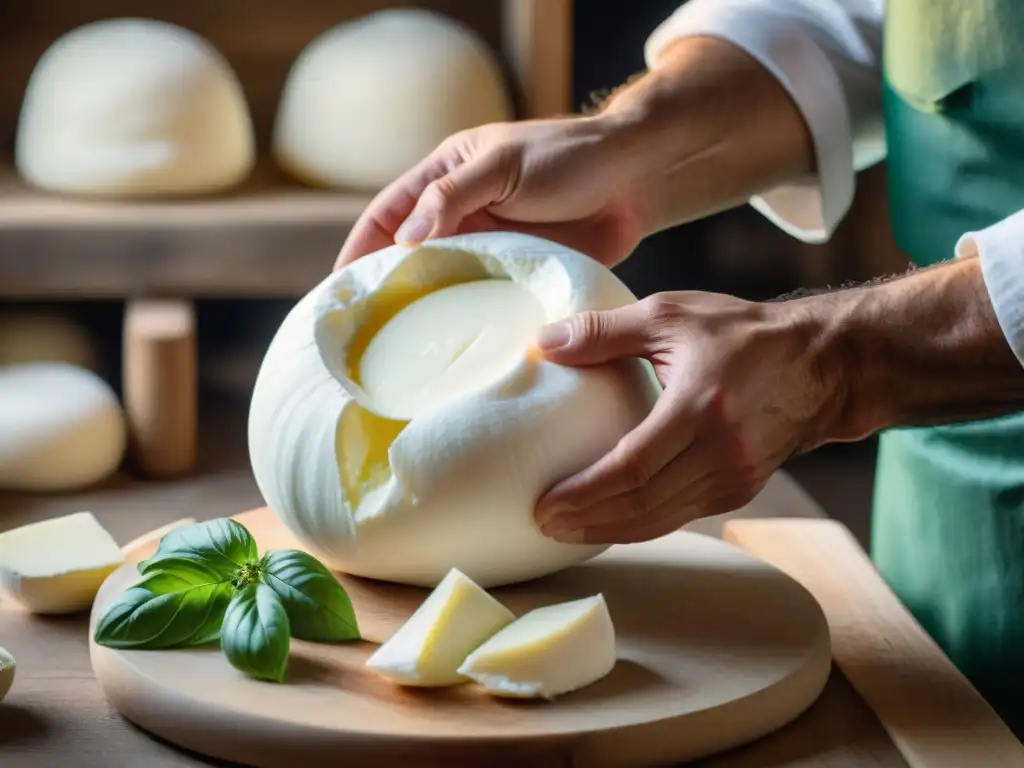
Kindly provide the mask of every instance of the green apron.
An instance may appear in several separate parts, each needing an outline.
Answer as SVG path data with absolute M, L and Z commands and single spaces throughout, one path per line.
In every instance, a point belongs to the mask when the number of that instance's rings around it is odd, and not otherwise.
M 889 430 L 881 436 L 874 497 L 872 555 L 882 575 L 925 628 L 1021 738 L 1024 731 L 1024 603 L 1024 413 L 1006 418 L 938 427 Z M 889 0 L 885 34 L 883 91 L 891 217 L 896 241 L 917 266 L 952 258 L 956 239 L 966 231 L 984 228 L 1024 207 L 1024 0 Z

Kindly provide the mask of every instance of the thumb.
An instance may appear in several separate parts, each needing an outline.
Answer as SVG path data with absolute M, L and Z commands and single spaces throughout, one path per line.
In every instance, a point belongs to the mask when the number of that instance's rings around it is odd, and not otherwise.
M 498 201 L 510 185 L 505 165 L 495 155 L 484 155 L 457 166 L 445 175 L 433 181 L 425 187 L 412 211 L 395 233 L 395 242 L 404 245 L 416 245 L 428 239 L 446 237 L 456 233 L 462 221 L 472 214 Z
M 640 310 L 637 302 L 620 308 L 604 311 L 589 311 L 580 313 L 542 327 L 537 337 L 537 346 L 546 359 L 557 363 L 576 366 L 595 365 L 626 357 L 646 357 L 651 351 L 651 345 L 654 337 L 644 315 Z

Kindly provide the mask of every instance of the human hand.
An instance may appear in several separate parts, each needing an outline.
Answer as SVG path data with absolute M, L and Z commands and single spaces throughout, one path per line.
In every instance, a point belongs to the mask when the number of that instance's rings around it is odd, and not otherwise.
M 614 146 L 621 141 L 623 122 L 611 116 L 491 124 L 459 133 L 444 141 L 435 151 L 377 195 L 354 226 L 337 259 L 336 268 L 395 242 L 411 243 L 468 232 L 512 230 L 547 238 L 585 253 L 610 267 L 626 257 L 645 234 L 628 165 L 614 160 Z
M 538 343 L 548 361 L 575 366 L 598 364 L 622 357 L 641 357 L 651 361 L 664 390 L 651 414 L 599 461 L 550 489 L 538 503 L 536 518 L 546 536 L 569 543 L 608 544 L 646 541 L 666 534 L 697 518 L 733 511 L 754 499 L 774 471 L 789 457 L 839 435 L 845 395 L 841 350 L 825 341 L 824 322 L 804 310 L 803 302 L 756 303 L 718 294 L 679 292 L 658 294 L 614 311 L 583 313 L 543 328 Z
M 614 92 L 596 115 L 492 124 L 464 131 L 445 140 L 435 151 L 377 195 L 353 227 L 335 263 L 335 269 L 397 241 L 415 245 L 427 239 L 478 231 L 513 230 L 557 241 L 612 267 L 628 256 L 645 235 L 740 204 L 754 194 L 813 171 L 813 143 L 800 112 L 772 74 L 741 48 L 714 37 L 690 36 L 669 45 L 647 73 Z

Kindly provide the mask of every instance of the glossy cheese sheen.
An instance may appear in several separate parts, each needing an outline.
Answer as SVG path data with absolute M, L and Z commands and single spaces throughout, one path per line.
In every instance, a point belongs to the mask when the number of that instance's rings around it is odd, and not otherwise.
M 69 613 L 89 608 L 99 588 L 108 575 L 125 562 L 125 556 L 112 537 L 89 512 L 80 512 L 31 524 L 0 534 L 0 585 L 4 592 L 34 613 Z
M 516 698 L 551 698 L 583 688 L 601 679 L 613 669 L 616 659 L 615 630 L 603 595 L 599 595 L 534 609 L 503 629 L 469 655 L 458 671 L 481 685 L 493 695 Z
M 426 687 L 454 685 L 468 680 L 456 671 L 468 655 L 496 632 L 514 620 L 514 615 L 502 604 L 458 570 L 453 568 L 404 625 L 367 660 L 366 667 L 401 685 Z
M 373 337 L 359 363 L 360 383 L 380 415 L 408 421 L 421 411 L 435 406 L 449 399 L 482 388 L 514 366 L 535 339 L 538 330 L 545 322 L 544 308 L 532 292 L 510 280 L 488 279 L 453 285 L 428 294 L 402 309 Z

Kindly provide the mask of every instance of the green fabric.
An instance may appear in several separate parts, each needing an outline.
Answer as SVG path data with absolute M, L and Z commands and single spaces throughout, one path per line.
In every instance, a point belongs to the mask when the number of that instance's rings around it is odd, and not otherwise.
M 887 78 L 892 87 L 920 109 L 931 111 L 941 107 L 943 100 L 958 87 L 1001 70 L 1024 50 L 1024 27 L 1018 25 L 1020 0 L 890 0 L 887 4 L 886 33 L 884 52 Z
M 928 631 L 1020 737 L 1024 735 L 1024 707 L 1017 701 L 1024 692 L 1024 414 L 1000 419 L 933 428 L 891 430 L 881 435 L 874 497 L 872 555 L 882 575 Z M 927 265 L 952 257 L 954 245 L 963 232 L 986 227 L 1024 207 L 1024 46 L 1016 37 L 1024 28 L 1024 2 L 979 2 L 975 0 L 890 0 L 886 32 L 886 80 L 883 93 L 888 150 L 888 171 L 892 226 L 898 243 L 916 265 Z M 943 48 L 922 36 L 921 30 L 956 30 L 960 54 L 957 62 L 943 61 Z M 970 19 L 975 23 L 977 42 L 993 47 L 1000 55 L 969 56 Z M 985 5 L 990 17 L 979 20 L 976 10 Z M 917 8 L 918 25 L 907 10 L 910 5 Z

